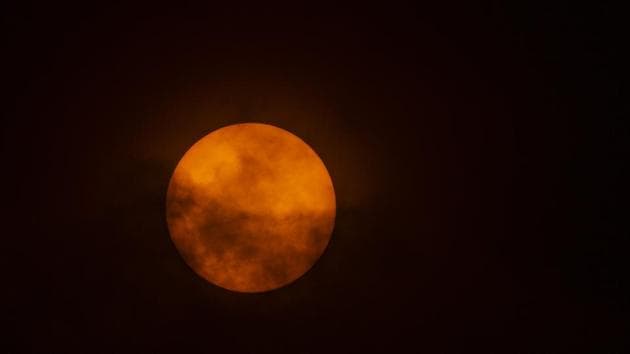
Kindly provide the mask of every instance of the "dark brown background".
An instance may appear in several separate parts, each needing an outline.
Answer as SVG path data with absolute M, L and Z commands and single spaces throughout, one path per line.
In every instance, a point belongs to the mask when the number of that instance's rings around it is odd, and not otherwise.
M 3 352 L 292 352 L 608 352 L 622 349 L 627 312 L 627 275 L 620 270 L 622 257 L 627 254 L 627 233 L 621 184 L 627 180 L 626 129 L 616 105 L 621 89 L 618 58 L 621 24 L 606 5 L 505 6 L 476 4 L 443 6 L 329 7 L 286 5 L 179 7 L 169 8 L 152 5 L 62 6 L 57 4 L 6 6 L 2 11 L 6 89 L 2 130 L 4 204 L 3 269 L 8 273 L 3 284 Z M 170 174 L 186 148 L 207 133 L 226 124 L 252 121 L 271 123 L 292 131 L 311 145 L 327 164 L 337 190 L 338 219 L 330 247 L 313 269 L 293 285 L 265 294 L 235 294 L 208 284 L 187 267 L 171 243 L 165 223 L 165 194 Z

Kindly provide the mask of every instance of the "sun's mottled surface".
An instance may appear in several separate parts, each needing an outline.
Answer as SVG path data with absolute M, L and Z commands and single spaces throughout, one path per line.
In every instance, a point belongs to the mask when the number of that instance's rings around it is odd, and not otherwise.
M 246 123 L 228 126 L 212 132 L 193 145 L 181 159 L 172 176 L 167 193 L 167 220 L 172 240 L 187 263 L 203 278 L 223 288 L 241 292 L 263 292 L 281 287 L 295 280 L 309 270 L 326 248 L 333 229 L 336 209 L 334 189 L 328 171 L 318 156 L 305 142 L 285 130 L 266 124 Z

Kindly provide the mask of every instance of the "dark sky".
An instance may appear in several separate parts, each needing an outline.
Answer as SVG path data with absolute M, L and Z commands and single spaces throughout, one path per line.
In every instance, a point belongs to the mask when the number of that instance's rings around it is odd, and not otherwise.
M 5 98 L 2 128 L 3 230 L 3 270 L 7 271 L 2 292 L 4 333 L 0 351 L 9 353 L 218 352 L 318 353 L 323 352 L 614 352 L 624 347 L 622 325 L 627 324 L 628 282 L 620 261 L 627 255 L 628 233 L 621 183 L 627 181 L 627 127 L 622 124 L 619 61 L 621 22 L 613 16 L 620 11 L 601 5 L 499 6 L 466 1 L 467 5 L 374 7 L 368 5 L 324 8 L 289 5 L 178 7 L 103 5 L 62 6 L 58 4 L 7 6 L 2 10 Z M 275 124 L 301 137 L 319 153 L 329 170 L 337 192 L 338 212 L 331 243 L 319 262 L 304 277 L 284 288 L 264 294 L 236 294 L 209 284 L 190 270 L 171 243 L 165 221 L 165 197 L 169 178 L 180 157 L 197 139 L 220 127 L 242 121 Z

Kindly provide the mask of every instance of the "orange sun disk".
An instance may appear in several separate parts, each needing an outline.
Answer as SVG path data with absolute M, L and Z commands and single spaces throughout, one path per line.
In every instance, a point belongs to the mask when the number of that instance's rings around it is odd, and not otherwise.
M 172 240 L 188 265 L 199 275 L 214 284 L 230 290 L 242 292 L 261 292 L 276 289 L 292 282 L 309 270 L 325 250 L 333 229 L 336 209 L 334 188 L 326 167 L 316 153 L 298 137 L 282 129 L 266 124 L 246 123 L 228 126 L 214 131 L 201 139 L 188 150 L 177 165 L 169 184 L 167 195 L 167 221 Z

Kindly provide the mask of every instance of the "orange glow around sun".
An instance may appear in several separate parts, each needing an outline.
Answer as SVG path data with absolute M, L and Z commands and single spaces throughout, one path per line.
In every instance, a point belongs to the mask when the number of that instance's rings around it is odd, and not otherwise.
M 228 126 L 214 131 L 201 139 L 186 152 L 174 171 L 167 191 L 167 220 L 172 240 L 189 266 L 202 277 L 214 284 L 230 290 L 242 292 L 263 292 L 281 287 L 295 280 L 309 270 L 325 250 L 333 229 L 336 210 L 335 195 L 331 179 L 323 163 L 315 152 L 298 137 L 282 129 L 266 124 L 246 123 Z

